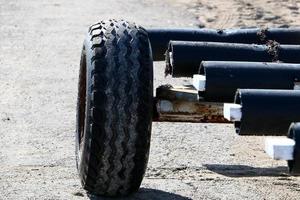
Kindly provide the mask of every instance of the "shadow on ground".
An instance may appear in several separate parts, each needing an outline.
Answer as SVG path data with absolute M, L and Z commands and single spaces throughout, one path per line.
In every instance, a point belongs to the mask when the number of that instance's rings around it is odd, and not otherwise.
M 154 189 L 142 188 L 141 188 L 138 193 L 126 198 L 122 198 L 122 200 L 190 200 L 192 199 L 187 197 L 181 196 L 176 194 L 163 191 Z M 92 200 L 116 200 L 116 198 L 106 198 L 93 195 L 88 195 L 88 197 Z
M 269 176 L 274 176 L 272 177 L 281 176 L 287 176 L 288 171 L 287 167 L 279 166 L 281 167 L 267 168 L 263 168 L 255 167 L 244 165 L 230 165 L 210 164 L 206 164 L 205 167 L 209 170 L 222 175 L 230 177 L 250 177 Z

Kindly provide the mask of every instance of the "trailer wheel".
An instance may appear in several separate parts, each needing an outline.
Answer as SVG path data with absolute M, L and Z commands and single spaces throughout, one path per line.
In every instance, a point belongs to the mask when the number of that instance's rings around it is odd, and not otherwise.
M 84 42 L 81 59 L 79 79 L 77 109 L 76 152 L 77 167 L 83 188 L 93 194 L 107 196 L 126 196 L 138 190 L 145 172 L 148 160 L 151 133 L 153 98 L 153 66 L 151 49 L 147 33 L 144 28 L 125 21 L 108 20 L 92 25 Z

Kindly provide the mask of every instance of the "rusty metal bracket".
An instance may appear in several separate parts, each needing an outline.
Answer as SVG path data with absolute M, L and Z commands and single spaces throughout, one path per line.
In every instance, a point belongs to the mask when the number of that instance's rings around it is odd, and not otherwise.
M 167 121 L 176 122 L 213 123 L 231 123 L 223 117 L 223 103 L 206 102 L 201 99 L 198 99 L 198 91 L 191 86 L 186 86 L 174 87 L 170 85 L 164 85 L 157 88 L 156 91 L 155 106 L 154 104 L 155 114 L 154 121 L 160 121 L 158 122 Z

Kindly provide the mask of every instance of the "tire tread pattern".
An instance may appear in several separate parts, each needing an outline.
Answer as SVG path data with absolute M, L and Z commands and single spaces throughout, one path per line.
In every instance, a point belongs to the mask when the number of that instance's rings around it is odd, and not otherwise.
M 121 196 L 128 195 L 138 190 L 144 175 L 146 168 L 149 154 L 152 116 L 153 86 L 152 56 L 147 33 L 143 28 L 135 24 L 124 21 L 108 20 L 90 26 L 87 40 L 91 47 L 85 51 L 91 51 L 92 56 L 90 61 L 91 67 L 91 84 L 87 92 L 91 94 L 90 102 L 87 114 L 87 125 L 90 137 L 85 138 L 86 145 L 83 147 L 87 149 L 82 156 L 79 166 L 80 177 L 84 188 L 90 192 L 98 195 L 111 196 Z

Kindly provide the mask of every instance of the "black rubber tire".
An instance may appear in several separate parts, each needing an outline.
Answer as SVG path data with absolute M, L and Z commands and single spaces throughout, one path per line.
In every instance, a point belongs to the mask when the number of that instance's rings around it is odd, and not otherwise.
M 80 69 L 78 93 L 77 114 L 76 147 L 77 166 L 82 184 L 84 189 L 93 194 L 112 197 L 119 196 L 126 196 L 138 190 L 145 172 L 148 160 L 151 132 L 153 100 L 153 67 L 152 54 L 147 32 L 140 26 L 124 21 L 109 20 L 98 23 L 91 26 L 83 46 Z

